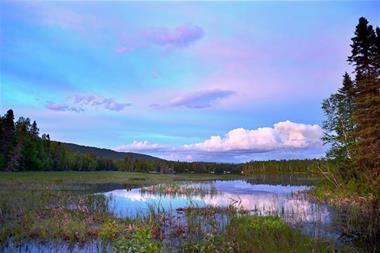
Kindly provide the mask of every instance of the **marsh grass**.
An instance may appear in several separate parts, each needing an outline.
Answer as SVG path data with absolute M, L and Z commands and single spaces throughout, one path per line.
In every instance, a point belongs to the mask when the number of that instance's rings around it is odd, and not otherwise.
M 114 216 L 109 204 L 111 200 L 103 195 L 93 193 L 103 189 L 149 185 L 159 182 L 172 184 L 175 180 L 183 180 L 184 175 L 144 175 L 140 173 L 97 173 L 91 174 L 78 172 L 65 174 L 51 173 L 0 174 L 0 181 L 0 221 L 0 252 L 6 249 L 18 249 L 31 243 L 56 243 L 57 247 L 64 245 L 87 245 L 100 244 L 106 252 L 276 252 L 278 248 L 283 252 L 331 252 L 335 245 L 318 236 L 310 237 L 303 234 L 292 225 L 288 225 L 275 216 L 261 217 L 240 211 L 238 204 L 228 208 L 212 207 L 201 207 L 194 205 L 182 210 L 165 211 L 158 206 L 151 206 L 147 215 L 140 215 L 128 218 L 119 218 Z M 352 229 L 365 228 L 366 220 L 360 225 L 356 225 L 357 220 L 363 217 L 360 211 L 348 210 L 344 213 L 337 213 L 336 221 Z M 349 236 L 360 237 L 362 232 L 343 229 Z M 336 252 L 377 252 L 372 248 L 366 251 L 342 250 L 335 248 Z M 378 230 L 378 223 L 373 223 L 369 230 Z M 201 177 L 197 175 L 185 175 L 194 180 Z M 202 175 L 204 180 L 209 180 L 214 176 Z M 7 176 L 10 181 L 4 180 L 3 175 Z M 377 244 L 372 238 L 371 245 Z M 374 218 L 376 212 L 369 215 Z M 291 246 L 294 251 L 287 251 Z M 193 193 L 199 190 L 192 189 Z
M 316 240 L 303 234 L 298 230 L 291 227 L 278 217 L 270 216 L 265 217 L 235 213 L 229 212 L 215 213 L 212 211 L 203 211 L 199 213 L 200 215 L 187 214 L 187 220 L 185 230 L 186 239 L 181 242 L 178 252 L 238 252 L 251 253 L 302 252 L 308 253 L 311 252 L 336 252 L 333 243 L 326 240 Z M 224 222 L 220 221 L 224 218 Z
M 272 241 L 271 249 L 281 248 L 284 243 L 292 243 L 288 245 L 298 252 L 310 252 L 303 249 L 328 249 L 325 243 L 314 244 L 314 240 L 302 235 L 287 225 L 278 218 L 250 216 L 235 204 L 227 207 L 202 207 L 194 206 L 174 212 L 165 211 L 158 206 L 149 206 L 147 214 L 128 218 L 118 218 L 113 216 L 108 204 L 111 200 L 100 194 L 93 194 L 64 191 L 47 191 L 15 192 L 0 192 L 0 249 L 19 248 L 32 242 L 49 243 L 55 242 L 58 246 L 65 244 L 70 245 L 85 245 L 89 243 L 101 243 L 106 252 L 276 252 L 263 250 L 269 241 Z M 252 246 L 248 246 L 253 241 L 257 242 Z
M 46 171 L 36 172 L 27 171 L 23 172 L 0 172 L 0 190 L 13 190 L 17 191 L 22 190 L 44 190 L 48 189 L 53 190 L 79 191 L 90 190 L 95 191 L 103 186 L 115 189 L 125 187 L 140 187 L 166 183 L 197 182 L 201 182 L 217 180 L 246 180 L 252 183 L 275 184 L 287 185 L 291 184 L 302 185 L 311 185 L 318 181 L 318 177 L 312 176 L 306 174 L 294 175 L 283 174 L 263 175 L 244 175 L 228 174 L 224 175 L 214 174 L 155 174 L 135 172 L 107 171 L 93 171 L 89 172 L 69 171 Z
M 203 196 L 210 195 L 212 196 L 218 193 L 214 186 L 210 185 L 210 187 L 199 186 L 189 183 L 185 183 L 181 182 L 183 183 L 171 183 L 159 184 L 147 187 L 142 187 L 140 190 L 141 193 L 151 194 L 166 195 L 170 195 L 199 196 Z
M 319 185 L 311 190 L 308 195 L 310 199 L 327 204 L 331 207 L 333 216 L 332 219 L 334 229 L 342 234 L 349 239 L 347 244 L 352 244 L 353 243 L 361 248 L 366 252 L 378 252 L 380 248 L 380 205 L 378 193 L 366 190 L 368 187 L 364 186 L 357 182 L 350 182 L 346 184 L 341 184 L 337 185 L 321 181 Z
M 231 242 L 234 249 L 238 252 L 289 252 L 335 252 L 332 244 L 325 242 L 318 242 L 304 235 L 299 231 L 292 228 L 281 219 L 278 217 L 267 216 L 269 217 L 251 216 L 242 216 L 238 217 L 233 217 L 227 227 L 226 234 L 228 238 L 232 238 Z
M 230 205 L 225 207 L 223 206 L 208 206 L 204 207 L 192 206 L 184 208 L 178 208 L 175 210 L 179 213 L 183 212 L 189 215 L 190 215 L 213 216 L 219 214 L 229 215 L 242 214 L 248 214 L 248 211 L 244 209 L 236 207 L 234 205 Z
M 243 179 L 251 178 L 238 175 L 229 174 L 227 175 L 205 174 L 154 174 L 134 172 L 108 171 L 93 171 L 89 172 L 67 171 L 47 171 L 43 172 L 0 172 L 0 190 L 44 190 L 47 188 L 57 190 L 85 190 L 88 188 L 92 188 L 95 186 L 111 184 L 124 185 L 147 186 L 162 183 L 168 183 L 188 181 L 201 181 L 220 180 Z
M 32 191 L 30 192 L 0 192 L 0 244 L 5 245 L 10 238 L 17 244 L 29 239 L 37 238 L 42 241 L 57 240 L 63 240 L 69 242 L 78 242 L 82 243 L 92 238 L 96 238 L 99 229 L 99 225 L 111 215 L 108 212 L 108 200 L 102 195 L 75 194 L 67 192 L 51 191 Z

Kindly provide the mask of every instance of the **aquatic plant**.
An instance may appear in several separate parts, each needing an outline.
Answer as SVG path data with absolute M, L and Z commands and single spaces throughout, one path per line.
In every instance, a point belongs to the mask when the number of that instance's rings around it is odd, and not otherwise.
M 234 215 L 239 214 L 248 214 L 248 210 L 245 210 L 241 207 L 237 207 L 231 204 L 232 205 L 226 206 L 209 206 L 203 207 L 195 206 L 191 206 L 184 208 L 178 208 L 175 210 L 179 213 L 185 213 L 188 215 L 195 215 L 208 216 L 212 216 L 218 214 Z
M 55 242 L 59 245 L 83 245 L 100 244 L 108 252 L 248 252 L 277 252 L 279 248 L 283 252 L 327 252 L 335 248 L 340 253 L 341 246 L 330 242 L 318 235 L 311 237 L 301 233 L 295 226 L 287 224 L 278 217 L 260 217 L 252 214 L 251 210 L 243 210 L 239 204 L 239 200 L 232 201 L 230 206 L 223 207 L 213 206 L 198 206 L 193 202 L 186 208 L 179 208 L 175 210 L 164 210 L 159 204 L 148 206 L 148 213 L 140 213 L 133 217 L 116 217 L 110 207 L 111 199 L 101 194 L 91 194 L 80 191 L 56 191 L 48 188 L 43 191 L 0 191 L 0 251 L 18 249 L 23 245 L 27 245 L 32 241 L 38 244 Z M 348 230 L 344 230 L 348 235 L 356 237 L 356 233 L 352 233 Z M 349 249 L 341 252 L 350 252 L 350 246 L 343 246 Z M 346 221 L 354 227 L 354 221 Z
M 232 243 L 233 247 L 236 252 L 262 252 L 260 253 L 269 252 L 335 252 L 333 246 L 327 243 L 314 241 L 314 240 L 300 233 L 300 231 L 293 229 L 278 217 L 274 217 L 270 216 L 266 217 L 254 216 L 240 216 L 238 217 L 233 217 L 227 227 L 226 235 Z
M 100 225 L 106 220 L 112 217 L 108 211 L 108 200 L 102 195 L 91 195 L 68 192 L 46 191 L 29 192 L 0 192 L 0 244 L 6 244 L 7 241 L 12 240 L 18 243 L 31 238 L 37 238 L 42 241 L 53 240 L 62 240 L 70 242 L 84 242 L 97 237 Z
M 139 226 L 131 233 L 126 234 L 118 238 L 115 243 L 113 243 L 112 247 L 115 252 L 120 252 L 120 253 L 124 252 L 133 253 L 156 253 L 163 252 L 162 245 L 160 241 L 154 239 L 151 228 L 146 225 L 144 226 Z
M 185 183 L 168 183 L 166 184 L 159 184 L 147 187 L 144 187 L 140 189 L 141 194 L 142 193 L 170 195 L 199 195 L 203 196 L 209 194 L 214 196 L 217 192 L 216 188 L 211 185 L 210 187 L 197 186 L 197 185 Z

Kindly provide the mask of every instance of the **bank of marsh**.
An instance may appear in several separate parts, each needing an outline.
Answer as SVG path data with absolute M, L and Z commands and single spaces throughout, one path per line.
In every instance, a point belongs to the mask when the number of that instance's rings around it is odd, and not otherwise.
M 162 175 L 135 173 L 74 173 L 70 174 L 58 173 L 16 173 L 5 177 L 12 177 L 12 181 L 0 180 L 0 241 L 3 251 L 19 250 L 20 252 L 31 250 L 47 252 L 51 250 L 59 251 L 108 252 L 279 252 L 335 252 L 365 252 L 369 248 L 355 246 L 349 237 L 345 243 L 336 238 L 344 235 L 344 228 L 335 229 L 336 215 L 328 206 L 311 201 L 305 192 L 310 189 L 309 183 L 293 186 L 285 183 L 284 178 L 276 182 L 273 178 L 267 177 L 269 184 L 261 177 L 222 176 L 220 180 L 216 180 L 219 175 L 189 175 L 190 180 L 184 180 L 188 175 Z

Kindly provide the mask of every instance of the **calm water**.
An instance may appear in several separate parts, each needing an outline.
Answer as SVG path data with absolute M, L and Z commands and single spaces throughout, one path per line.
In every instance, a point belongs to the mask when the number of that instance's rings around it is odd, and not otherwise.
M 110 198 L 109 207 L 111 212 L 120 217 L 129 217 L 140 216 L 148 213 L 150 207 L 158 207 L 175 215 L 178 213 L 176 209 L 194 206 L 200 207 L 209 206 L 219 206 L 224 207 L 232 204 L 253 214 L 264 215 L 277 215 L 283 218 L 288 223 L 300 228 L 307 234 L 314 237 L 318 237 L 323 236 L 334 240 L 338 238 L 340 233 L 331 229 L 333 214 L 327 206 L 314 203 L 305 197 L 304 191 L 310 190 L 311 186 L 303 185 L 288 185 L 256 183 L 251 181 L 235 180 L 230 181 L 190 182 L 175 183 L 184 187 L 203 189 L 204 191 L 197 194 L 188 195 L 184 194 L 169 194 L 149 193 L 142 191 L 142 188 L 126 189 L 119 189 L 103 192 L 97 192 Z M 40 243 L 32 243 L 17 249 L 20 252 L 97 252 L 101 251 L 98 244 L 94 243 L 80 247 L 68 248 L 64 244 L 59 247 L 39 244 Z M 7 251 L 5 252 L 15 252 L 11 250 Z
M 103 193 L 107 196 L 111 198 L 110 208 L 118 217 L 134 216 L 143 214 L 148 212 L 149 206 L 158 207 L 171 212 L 175 213 L 176 209 L 192 206 L 204 207 L 209 205 L 214 206 L 220 206 L 224 207 L 232 204 L 251 213 L 262 215 L 278 215 L 282 217 L 289 223 L 314 223 L 312 222 L 326 223 L 330 223 L 330 214 L 327 206 L 315 204 L 310 201 L 301 193 L 309 189 L 310 186 L 277 185 L 263 184 L 254 184 L 239 180 L 231 181 L 219 181 L 196 183 L 178 183 L 186 187 L 192 187 L 205 189 L 207 193 L 191 195 L 148 193 L 144 192 L 139 188 L 129 190 L 123 189 L 119 189 Z M 213 189 L 210 194 L 209 189 Z

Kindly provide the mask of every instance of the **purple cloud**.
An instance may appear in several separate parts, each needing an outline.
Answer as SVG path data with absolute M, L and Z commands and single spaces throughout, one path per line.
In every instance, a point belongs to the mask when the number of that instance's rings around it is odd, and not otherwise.
M 88 95 L 77 95 L 73 97 L 73 102 L 78 105 L 85 106 L 100 106 L 106 109 L 113 111 L 120 111 L 127 107 L 132 105 L 129 103 L 121 103 L 116 101 L 112 98 L 105 98 L 95 95 L 90 94 Z
M 115 100 L 108 98 L 109 99 L 104 99 L 102 102 L 103 107 L 109 110 L 116 111 L 120 111 L 129 106 L 131 106 L 131 104 L 129 103 L 120 103 L 115 101 Z
M 79 112 L 83 111 L 83 108 L 79 107 L 75 107 L 67 105 L 54 103 L 55 102 L 48 102 L 48 104 L 46 106 L 47 109 L 55 111 L 68 111 Z
M 171 100 L 168 105 L 171 107 L 181 107 L 181 106 L 189 108 L 194 108 L 198 109 L 210 107 L 212 106 L 219 101 L 235 94 L 235 92 L 230 90 L 224 90 L 215 89 L 211 90 L 206 90 L 189 93 L 182 96 L 177 97 Z
M 112 98 L 104 98 L 96 95 L 90 94 L 85 95 L 76 95 L 71 98 L 68 105 L 60 104 L 49 102 L 45 108 L 56 111 L 68 111 L 79 112 L 84 111 L 86 107 L 101 107 L 108 110 L 115 111 L 120 111 L 131 105 L 130 103 L 124 103 L 118 102 Z
M 126 46 L 122 46 L 116 49 L 117 54 L 122 54 L 138 49 L 147 47 L 153 44 L 162 47 L 165 51 L 169 51 L 174 49 L 187 47 L 196 41 L 202 38 L 204 34 L 204 32 L 202 28 L 198 26 L 189 24 L 185 24 L 177 27 L 174 31 L 161 27 L 156 28 L 152 28 L 144 32 L 140 37 L 128 42 Z
M 94 105 L 93 104 L 98 97 L 99 96 L 93 95 L 75 95 L 72 100 L 76 104 L 82 104 L 86 105 L 90 104 Z
M 185 47 L 202 38 L 204 33 L 201 27 L 187 24 L 189 25 L 184 25 L 178 26 L 173 32 L 165 28 L 158 28 L 152 29 L 146 33 L 146 39 L 150 42 L 162 46 L 169 46 L 178 48 L 181 47 Z

